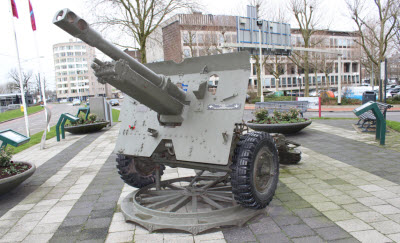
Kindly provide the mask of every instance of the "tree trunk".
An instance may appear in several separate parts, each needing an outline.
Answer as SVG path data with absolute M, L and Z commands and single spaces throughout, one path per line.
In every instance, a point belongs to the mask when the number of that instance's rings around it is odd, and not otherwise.
M 328 91 L 330 87 L 330 83 L 329 76 L 326 72 L 325 75 L 327 87 L 327 89 Z
M 317 94 L 319 89 L 318 85 L 317 72 L 315 68 L 314 76 L 315 75 L 316 88 L 316 92 Z
M 260 63 L 258 58 L 254 58 L 256 59 L 256 64 L 255 62 L 256 67 L 257 79 L 257 97 L 261 97 L 262 88 L 261 79 L 261 74 Z
M 305 86 L 304 97 L 309 97 L 309 67 L 308 52 L 305 52 L 304 65 L 304 70 L 305 78 L 304 83 L 305 81 Z
M 140 60 L 143 64 L 147 63 L 146 45 L 146 43 L 147 42 L 143 41 L 140 43 L 140 47 L 139 51 L 141 55 L 141 60 Z

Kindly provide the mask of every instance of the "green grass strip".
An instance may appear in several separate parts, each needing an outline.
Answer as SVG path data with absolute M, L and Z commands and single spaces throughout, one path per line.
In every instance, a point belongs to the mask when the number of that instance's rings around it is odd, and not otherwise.
M 388 127 L 390 127 L 390 128 L 399 132 L 400 132 L 400 122 L 395 121 L 391 121 L 387 120 L 386 122 Z
M 41 131 L 41 132 L 31 135 L 31 138 L 29 142 L 25 144 L 18 147 L 13 147 L 13 154 L 16 154 L 35 145 L 40 143 L 44 131 Z M 47 132 L 46 139 L 47 140 L 52 138 L 56 136 L 56 131 L 55 127 L 57 126 L 52 126 L 50 130 L 50 132 Z M 115 109 L 112 109 L 112 112 L 113 122 L 118 122 L 118 116 L 119 118 L 120 111 Z
M 42 131 L 35 134 L 31 135 L 31 138 L 29 142 L 18 147 L 13 147 L 13 154 L 14 154 L 18 153 L 35 145 L 40 143 L 44 131 Z M 47 132 L 46 136 L 46 140 L 50 139 L 56 136 L 56 131 L 55 127 L 57 126 L 53 126 L 50 128 L 50 132 Z M 8 146 L 10 146 L 9 144 Z
M 112 109 L 112 118 L 113 122 L 119 122 L 119 120 L 120 110 L 114 109 Z
M 23 117 L 24 116 L 24 112 L 21 112 L 20 108 L 15 110 L 12 110 L 1 113 L 0 114 L 0 122 L 2 122 L 10 120 L 17 118 Z M 43 110 L 44 108 L 40 106 L 31 106 L 33 107 L 28 107 L 28 115 L 39 111 Z

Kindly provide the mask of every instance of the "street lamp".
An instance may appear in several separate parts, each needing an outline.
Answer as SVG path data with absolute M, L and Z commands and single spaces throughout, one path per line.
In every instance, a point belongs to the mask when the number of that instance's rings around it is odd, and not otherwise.
M 263 20 L 257 20 L 257 25 L 259 28 L 259 41 L 260 53 L 259 57 L 260 69 L 260 77 L 259 84 L 261 88 L 261 94 L 260 101 L 263 102 L 264 102 L 263 87 L 263 81 L 262 83 L 263 77 L 263 70 L 262 53 L 262 35 L 261 31 L 263 24 Z

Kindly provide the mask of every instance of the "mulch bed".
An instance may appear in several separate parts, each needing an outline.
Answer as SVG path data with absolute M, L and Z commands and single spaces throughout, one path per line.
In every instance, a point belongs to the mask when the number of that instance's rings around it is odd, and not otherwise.
M 11 162 L 11 165 L 6 167 L 0 167 L 0 180 L 6 178 L 19 174 L 20 174 L 30 169 L 31 167 L 31 165 L 23 163 L 17 162 Z

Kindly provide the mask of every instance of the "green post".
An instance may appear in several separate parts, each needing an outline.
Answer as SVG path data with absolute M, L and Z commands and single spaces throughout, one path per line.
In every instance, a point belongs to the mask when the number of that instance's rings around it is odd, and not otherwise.
M 56 125 L 56 132 L 57 140 L 59 143 L 60 139 L 60 130 L 59 132 L 60 126 L 64 118 L 63 114 L 62 114 L 59 119 Z
M 376 140 L 380 139 L 380 145 L 384 145 L 385 143 L 386 129 L 386 121 L 384 116 L 380 110 L 377 104 L 377 103 L 370 101 L 352 111 L 358 116 L 370 110 L 372 110 L 372 111 L 376 118 Z
M 71 121 L 72 122 L 76 122 L 80 119 L 79 118 L 72 115 L 68 113 L 64 113 L 63 115 L 62 113 L 57 123 L 56 128 L 56 133 L 58 143 L 60 140 L 60 125 L 61 127 L 61 131 L 62 139 L 65 139 L 65 132 L 64 127 L 67 120 Z
M 3 141 L 3 143 L 1 145 L 0 149 L 3 150 L 6 148 L 7 144 L 7 143 Z
M 79 108 L 77 113 L 76 117 L 79 117 L 80 112 L 84 112 L 85 114 L 85 120 L 89 119 L 88 118 L 88 116 L 90 112 L 90 107 L 87 107 L 83 108 Z

